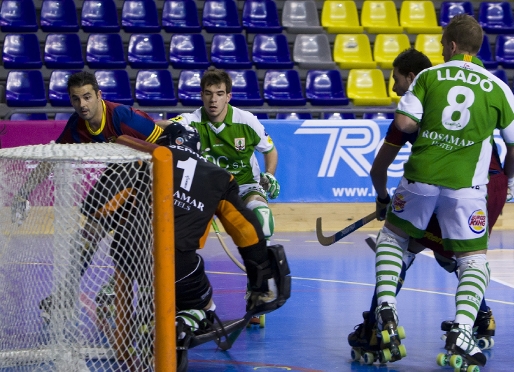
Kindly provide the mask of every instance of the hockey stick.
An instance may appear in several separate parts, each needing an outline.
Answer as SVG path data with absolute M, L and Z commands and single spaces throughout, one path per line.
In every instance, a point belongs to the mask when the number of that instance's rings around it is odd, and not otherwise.
M 324 236 L 322 229 L 322 221 L 321 217 L 317 218 L 316 223 L 316 232 L 319 243 L 324 246 L 328 246 L 340 240 L 348 235 L 376 218 L 376 210 L 374 212 L 366 216 L 343 229 L 339 231 L 333 235 L 329 236 Z
M 246 269 L 244 265 L 240 263 L 237 259 L 230 251 L 226 245 L 218 227 L 217 224 L 213 218 L 211 223 L 214 230 L 222 247 L 232 261 L 244 272 L 246 272 Z

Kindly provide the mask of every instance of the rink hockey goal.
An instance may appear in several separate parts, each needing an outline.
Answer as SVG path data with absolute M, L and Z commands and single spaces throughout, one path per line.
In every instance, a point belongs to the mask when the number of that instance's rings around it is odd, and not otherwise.
M 1 203 L 0 264 L 0 370 L 27 371 L 124 371 L 135 370 L 176 371 L 175 348 L 174 253 L 172 162 L 169 149 L 122 136 L 116 143 L 63 145 L 53 144 L 0 149 L 0 199 Z M 100 184 L 108 186 L 100 193 L 96 192 Z

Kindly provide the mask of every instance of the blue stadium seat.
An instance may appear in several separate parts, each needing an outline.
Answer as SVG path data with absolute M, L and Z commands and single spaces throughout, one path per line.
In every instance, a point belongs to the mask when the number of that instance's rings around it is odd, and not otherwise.
M 274 0 L 247 0 L 244 4 L 242 14 L 242 25 L 245 30 L 250 33 L 279 33 L 283 30 L 279 20 L 277 5 Z
M 4 67 L 10 69 L 19 69 L 42 68 L 42 60 L 40 50 L 39 40 L 36 34 L 9 34 L 5 36 L 3 47 L 2 59 Z
M 10 117 L 11 122 L 12 121 L 22 121 L 41 120 L 48 120 L 48 115 L 45 113 L 13 113 Z
M 505 69 L 496 69 L 494 70 L 489 70 L 490 72 L 499 78 L 503 81 L 508 85 L 509 85 L 508 77 Z
M 98 70 L 94 72 L 94 74 L 98 82 L 99 87 L 102 92 L 102 98 L 106 99 L 106 100 L 127 105 L 133 105 L 134 101 L 132 94 L 132 90 L 128 74 L 126 70 Z
M 202 21 L 203 28 L 210 33 L 234 33 L 241 32 L 242 28 L 236 1 L 234 0 L 206 0 L 204 3 Z
M 271 106 L 278 106 L 282 105 L 289 106 L 301 106 L 306 104 L 306 100 L 303 94 L 302 87 L 299 74 L 297 70 L 269 70 L 265 72 L 263 87 L 265 101 Z
M 76 32 L 79 30 L 79 26 L 77 18 L 77 12 L 75 2 L 74 0 L 43 0 L 41 7 L 40 20 L 41 29 L 45 32 Z
M 230 103 L 236 106 L 260 106 L 264 104 L 264 99 L 262 98 L 257 75 L 256 70 L 227 70 L 226 72 L 230 75 L 232 82 L 232 97 Z
M 162 26 L 165 31 L 171 33 L 196 33 L 201 32 L 201 26 L 198 17 L 198 12 L 195 0 L 165 0 L 162 11 Z
M 77 33 L 68 33 L 64 34 L 48 34 L 45 41 L 44 54 L 44 61 L 47 68 L 56 69 L 82 69 L 84 66 L 84 61 L 82 52 L 82 48 L 79 36 Z
M 277 113 L 276 115 L 276 119 L 281 120 L 307 120 L 312 119 L 312 114 L 310 113 L 296 113 L 293 112 L 289 113 Z
M 356 117 L 354 113 L 344 112 L 346 113 L 329 113 L 325 112 L 324 114 L 323 112 L 322 118 L 326 120 L 343 120 L 356 119 Z
M 70 112 L 58 112 L 60 113 L 56 113 L 55 116 L 54 120 L 64 120 L 66 121 L 71 117 L 72 113 Z
M 439 26 L 446 27 L 449 22 L 455 15 L 462 14 L 468 14 L 474 16 L 473 4 L 469 1 L 443 1 L 440 6 L 439 17 Z
M 307 100 L 313 105 L 348 105 L 349 100 L 345 92 L 345 88 L 343 84 L 342 77 L 339 70 L 333 69 L 335 70 L 308 70 L 306 78 L 306 88 L 305 88 Z
M 504 68 L 514 68 L 514 35 L 498 35 L 496 39 L 495 60 Z
M 478 53 L 477 52 L 477 56 L 483 63 L 485 68 L 490 69 L 495 69 L 498 67 L 498 63 L 499 62 L 495 61 L 488 35 L 484 33 L 482 45 Z
M 269 119 L 269 115 L 266 113 L 255 113 L 255 116 L 260 120 L 267 120 Z
M 116 33 L 111 34 L 90 34 L 87 41 L 86 50 L 86 61 L 89 67 L 94 69 L 113 68 L 125 68 L 127 64 L 125 58 L 123 43 L 120 34 Z
M 104 0 L 100 1 L 96 0 L 84 0 L 82 5 L 81 20 L 81 26 L 83 31 L 89 33 L 119 32 L 120 28 L 117 9 L 114 0 Z
M 142 106 L 173 106 L 177 105 L 177 99 L 175 95 L 172 76 L 170 70 L 141 70 L 137 73 L 135 85 L 135 93 L 136 101 Z
M 393 120 L 394 118 L 394 113 L 387 113 L 377 112 L 369 113 L 371 112 L 367 112 L 363 114 L 363 119 L 378 120 Z
M 487 2 L 481 2 L 479 7 L 478 20 L 485 33 L 490 34 L 507 34 L 514 33 L 514 21 L 512 8 L 510 2 L 496 2 L 491 1 Z
M 1 5 L 0 10 L 0 30 L 3 32 L 33 32 L 37 31 L 38 27 L 36 20 L 36 12 L 33 0 L 4 0 Z
M 247 44 L 245 36 L 242 34 L 217 34 L 212 37 L 211 52 L 211 61 L 217 68 L 226 69 L 240 69 L 251 68 L 252 63 L 249 57 Z
M 200 82 L 202 77 L 205 70 L 182 70 L 180 73 L 178 83 L 178 97 L 183 106 L 201 106 L 203 103 L 201 99 L 201 91 Z
M 125 0 L 122 7 L 121 20 L 122 27 L 125 32 L 132 33 L 147 33 L 160 32 L 161 28 L 158 16 L 157 7 L 155 1 L 141 0 Z
M 287 36 L 283 34 L 257 34 L 253 40 L 252 55 L 252 61 L 258 69 L 286 69 L 293 68 L 294 64 L 291 58 L 288 45 Z
M 67 107 L 71 107 L 71 104 L 67 88 L 67 83 L 69 76 L 79 71 L 69 70 L 55 70 L 50 74 L 48 96 L 51 105 L 54 106 Z
M 210 67 L 210 61 L 208 60 L 205 40 L 202 34 L 175 34 L 171 36 L 170 44 L 169 57 L 170 63 L 174 68 L 181 69 L 185 68 L 188 69 L 198 69 Z
M 163 37 L 159 34 L 132 34 L 129 39 L 128 52 L 128 63 L 132 68 L 145 69 L 168 68 L 169 64 L 166 55 Z
M 42 74 L 40 70 L 13 70 L 8 72 L 6 83 L 6 100 L 7 106 L 16 107 L 41 106 L 46 106 L 47 102 L 45 86 Z

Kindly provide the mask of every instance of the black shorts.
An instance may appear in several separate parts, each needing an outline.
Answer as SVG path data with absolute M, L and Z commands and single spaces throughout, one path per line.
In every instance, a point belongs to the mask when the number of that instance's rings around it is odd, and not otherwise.
M 199 255 L 192 251 L 195 260 L 192 260 L 191 253 L 186 253 L 176 252 L 176 286 L 175 290 L 176 296 L 176 306 L 177 310 L 197 309 L 204 309 L 211 300 L 213 291 L 205 271 L 203 258 Z

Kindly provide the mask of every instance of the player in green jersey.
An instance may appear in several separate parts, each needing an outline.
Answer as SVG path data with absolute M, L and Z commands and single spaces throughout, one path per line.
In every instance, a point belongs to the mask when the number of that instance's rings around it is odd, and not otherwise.
M 376 262 L 376 278 L 378 305 L 376 312 L 378 323 L 394 361 L 402 358 L 400 338 L 405 336 L 403 329 L 399 327 L 396 309 L 396 289 L 402 265 L 402 254 L 406 251 L 410 237 L 421 239 L 434 212 L 441 226 L 444 249 L 455 252 L 458 266 L 459 282 L 456 294 L 456 314 L 454 323 L 446 338 L 446 353 L 437 357 L 440 365 L 455 364 L 458 359 L 466 365 L 485 365 L 486 358 L 477 346 L 472 336 L 472 327 L 489 281 L 490 273 L 486 257 L 488 234 L 486 200 L 489 166 L 492 148 L 492 135 L 495 128 L 501 129 L 507 149 L 504 171 L 509 178 L 514 177 L 514 124 L 514 96 L 508 86 L 485 69 L 476 55 L 482 44 L 483 32 L 477 21 L 469 15 L 454 16 L 445 30 L 442 39 L 444 63 L 425 70 L 418 74 L 398 105 L 394 124 L 405 133 L 419 132 L 408 161 L 404 167 L 404 174 L 389 206 L 384 226 L 377 239 Z

